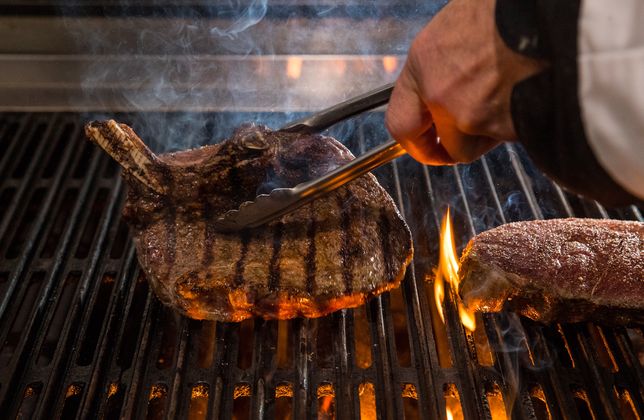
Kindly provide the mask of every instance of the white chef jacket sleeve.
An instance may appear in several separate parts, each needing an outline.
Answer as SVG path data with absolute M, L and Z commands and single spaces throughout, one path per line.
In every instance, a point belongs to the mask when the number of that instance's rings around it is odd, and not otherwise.
M 580 9 L 578 39 L 579 98 L 582 117 L 588 142 L 599 162 L 612 178 L 633 195 L 644 199 L 644 0 L 582 0 Z

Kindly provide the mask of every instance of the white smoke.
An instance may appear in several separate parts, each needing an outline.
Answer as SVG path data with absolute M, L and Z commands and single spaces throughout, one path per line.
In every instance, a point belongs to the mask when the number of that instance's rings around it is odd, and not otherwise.
M 225 28 L 214 27 L 210 29 L 211 34 L 232 39 L 236 38 L 241 33 L 260 22 L 266 14 L 267 8 L 267 0 L 254 0 L 241 12 L 240 16 Z M 235 10 L 238 7 L 232 6 Z
M 251 121 L 277 128 L 287 121 L 355 95 L 393 79 L 396 74 L 389 74 L 383 79 L 384 70 L 365 63 L 382 54 L 397 56 L 401 67 L 409 43 L 430 17 L 443 5 L 443 1 L 391 4 L 348 0 L 341 4 L 324 0 L 291 1 L 231 0 L 195 6 L 168 6 L 168 2 L 149 0 L 144 3 L 122 0 L 115 4 L 130 11 L 97 17 L 86 17 L 62 13 L 70 41 L 83 56 L 75 72 L 80 80 L 88 107 L 105 112 L 105 117 L 113 117 L 117 109 L 134 113 L 118 117 L 132 123 L 145 142 L 157 145 L 157 151 L 183 149 L 217 141 L 230 135 L 236 125 Z M 298 79 L 287 76 L 288 57 L 292 55 L 305 58 Z M 349 82 L 356 74 L 360 75 L 361 85 Z M 352 126 L 343 130 L 341 134 L 351 134 Z

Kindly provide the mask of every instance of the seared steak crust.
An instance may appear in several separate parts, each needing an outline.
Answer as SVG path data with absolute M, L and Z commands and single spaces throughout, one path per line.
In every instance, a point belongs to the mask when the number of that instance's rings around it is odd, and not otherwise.
M 122 164 L 129 189 L 124 214 L 132 229 L 139 260 L 154 291 L 163 302 L 192 318 L 228 321 L 239 321 L 255 315 L 267 318 L 318 317 L 341 308 L 357 306 L 369 298 L 399 285 L 412 255 L 411 235 L 391 198 L 370 174 L 364 177 L 265 226 L 235 234 L 223 234 L 213 230 L 213 222 L 221 213 L 274 188 L 290 186 L 319 176 L 354 158 L 346 148 L 330 137 L 274 132 L 265 127 L 250 125 L 240 128 L 231 138 L 216 145 L 157 156 L 152 154 L 126 125 L 110 121 L 89 123 L 86 134 Z
M 472 239 L 463 253 L 459 274 L 461 278 L 460 293 L 467 307 L 486 312 L 495 312 L 505 309 L 518 312 L 527 317 L 544 322 L 574 322 L 590 320 L 608 324 L 644 323 L 644 224 L 638 222 L 571 218 L 511 223 L 482 233 Z

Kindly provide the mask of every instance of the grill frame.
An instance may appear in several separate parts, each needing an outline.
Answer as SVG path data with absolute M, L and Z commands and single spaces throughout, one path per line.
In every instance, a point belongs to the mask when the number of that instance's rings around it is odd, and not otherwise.
M 0 211 L 0 274 L 8 273 L 0 286 L 4 296 L 0 302 L 0 357 L 0 408 L 3 413 L 43 416 L 109 417 L 115 405 L 120 416 L 142 418 L 159 408 L 167 418 L 188 417 L 193 384 L 208 384 L 207 414 L 212 418 L 231 418 L 235 408 L 234 394 L 237 383 L 250 384 L 249 417 L 270 419 L 276 412 L 275 385 L 292 383 L 292 415 L 297 418 L 318 416 L 318 386 L 333 383 L 335 416 L 348 419 L 360 415 L 359 386 L 366 381 L 374 385 L 376 410 L 383 419 L 402 416 L 408 405 L 400 390 L 403 383 L 413 384 L 418 397 L 417 412 L 423 418 L 443 418 L 445 411 L 445 386 L 455 384 L 465 418 L 491 418 L 485 390 L 496 384 L 505 397 L 506 410 L 514 418 L 535 418 L 529 384 L 540 384 L 552 418 L 581 418 L 572 386 L 584 389 L 590 410 L 600 418 L 620 418 L 620 406 L 611 388 L 616 385 L 629 390 L 637 415 L 644 417 L 643 370 L 625 328 L 600 328 L 619 369 L 614 373 L 605 367 L 597 351 L 597 341 L 592 324 L 544 327 L 511 314 L 483 316 L 485 330 L 494 350 L 494 366 L 484 366 L 476 361 L 477 345 L 460 324 L 451 291 L 445 305 L 447 342 L 453 366 L 441 367 L 426 289 L 432 285 L 423 281 L 437 260 L 437 234 L 442 213 L 448 204 L 454 212 L 458 246 L 483 228 L 520 219 L 578 215 L 642 220 L 641 211 L 634 207 L 614 211 L 569 195 L 538 174 L 518 146 L 506 145 L 472 165 L 437 168 L 422 167 L 406 157 L 398 160 L 375 172 L 413 229 L 416 254 L 400 290 L 404 304 L 402 311 L 393 311 L 395 297 L 386 293 L 365 304 L 372 345 L 372 364 L 364 370 L 356 365 L 353 310 L 339 311 L 322 320 L 297 319 L 289 323 L 292 365 L 287 369 L 277 367 L 278 321 L 253 320 L 253 336 L 242 336 L 241 324 L 215 324 L 213 364 L 199 368 L 200 333 L 213 325 L 180 318 L 157 302 L 140 275 L 132 243 L 123 237 L 120 214 L 125 188 L 112 162 L 82 138 L 82 124 L 90 115 L 56 113 L 48 114 L 0 114 L 0 142 L 9 141 L 0 163 L 0 195 L 13 188 L 12 200 Z M 331 131 L 358 154 L 384 140 L 381 113 L 370 113 Z M 400 366 L 394 315 L 405 319 L 410 366 Z M 537 364 L 532 367 L 526 348 L 508 349 L 501 341 L 509 322 L 517 334 L 524 335 Z M 320 363 L 316 333 L 325 327 L 331 330 L 333 363 Z M 250 342 L 254 345 L 250 367 L 239 368 L 239 349 Z M 16 315 L 21 313 L 25 296 L 35 299 L 16 338 Z M 153 385 L 165 384 L 165 396 L 159 404 L 148 402 Z M 65 313 L 61 327 L 49 332 L 53 317 Z M 21 245 L 15 258 L 7 257 L 15 237 Z M 561 350 L 571 353 L 572 367 L 562 362 Z M 158 362 L 161 348 L 167 349 L 170 360 Z M 115 118 L 136 121 L 137 115 L 120 115 Z M 54 234 L 59 236 L 54 248 L 47 241 Z M 120 386 L 109 399 L 110 383 Z M 65 207 L 64 201 L 71 193 L 76 199 Z M 65 208 L 64 224 L 56 217 Z M 16 346 L 7 362 L 8 346 Z M 556 342 L 565 339 L 568 351 Z M 520 387 L 511 380 L 518 375 Z M 30 385 L 33 396 L 25 396 Z M 515 394 L 517 405 L 509 402 Z M 113 244 L 122 243 L 120 252 Z

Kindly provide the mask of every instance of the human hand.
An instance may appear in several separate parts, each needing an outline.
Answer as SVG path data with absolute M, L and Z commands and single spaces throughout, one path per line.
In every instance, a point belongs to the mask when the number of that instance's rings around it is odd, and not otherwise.
M 451 164 L 459 162 L 470 162 L 497 145 L 500 141 L 517 139 L 510 112 L 510 98 L 512 89 L 516 83 L 540 71 L 546 64 L 513 52 L 506 46 L 497 31 L 494 12 L 495 0 L 451 0 L 425 27 L 416 37 L 410 49 L 406 63 L 396 83 L 386 114 L 386 126 L 390 133 L 415 159 L 427 164 Z

